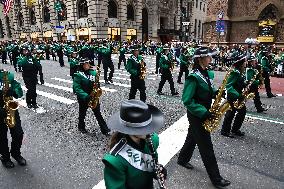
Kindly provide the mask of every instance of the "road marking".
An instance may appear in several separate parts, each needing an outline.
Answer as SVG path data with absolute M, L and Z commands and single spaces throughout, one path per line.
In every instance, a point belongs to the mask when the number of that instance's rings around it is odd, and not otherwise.
M 55 80 L 63 82 L 72 84 L 74 82 L 72 80 L 68 80 L 59 78 L 52 78 L 50 79 Z
M 251 114 L 245 116 L 248 118 L 264 121 L 274 123 L 284 125 L 284 122 L 275 120 L 269 119 L 263 117 L 257 116 L 255 116 Z
M 56 101 L 66 104 L 70 105 L 71 104 L 75 103 L 76 101 L 63 97 L 55 95 L 55 94 L 45 92 L 37 90 L 36 89 L 37 94 L 41 96 L 43 96 Z M 27 88 L 24 86 L 22 86 L 22 89 L 26 91 L 27 91 Z
M 131 86 L 127 84 L 117 83 L 118 82 L 114 82 L 109 85 L 111 85 L 122 86 L 120 87 L 130 88 Z M 104 80 L 100 80 L 100 83 L 104 83 Z
M 159 137 L 159 146 L 158 150 L 159 158 L 159 163 L 166 165 L 179 150 L 180 150 L 184 143 L 187 133 L 189 123 L 188 125 L 187 114 L 180 118 L 180 119 L 167 129 L 160 134 Z M 104 179 L 97 184 L 97 185 L 92 188 L 94 189 L 105 189 Z M 175 136 L 175 140 L 169 140 L 170 136 Z

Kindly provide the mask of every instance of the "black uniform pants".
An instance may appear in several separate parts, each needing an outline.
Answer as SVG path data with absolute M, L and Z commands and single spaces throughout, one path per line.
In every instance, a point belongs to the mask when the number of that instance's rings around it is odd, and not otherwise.
M 36 90 L 37 81 L 38 83 L 37 77 L 23 77 L 24 82 L 27 89 L 26 96 L 26 102 L 28 105 L 31 104 L 35 105 L 36 103 L 36 99 L 37 95 Z
M 161 57 L 162 56 L 158 54 L 157 56 L 156 54 L 156 72 L 154 73 L 158 74 L 159 72 L 159 66 L 160 68 L 159 63 Z
M 269 76 L 270 78 L 269 72 L 265 72 L 264 70 L 263 74 L 264 82 L 266 90 L 266 92 L 268 96 L 272 95 L 270 83 L 270 80 Z
M 162 70 L 161 80 L 159 84 L 158 91 L 158 92 L 162 92 L 163 87 L 166 81 L 168 81 L 170 85 L 170 89 L 172 94 L 175 93 L 174 83 L 171 71 L 169 70 Z
M 12 61 L 15 71 L 17 71 L 17 58 L 13 56 L 12 59 Z M 20 68 L 19 67 L 19 69 L 20 69 Z
M 7 64 L 7 53 L 6 52 L 2 52 L 2 62 L 3 64 Z
M 107 61 L 109 62 L 103 62 L 104 75 L 104 79 L 105 81 L 112 80 L 113 75 L 114 71 L 114 66 L 112 61 Z M 110 70 L 109 76 L 107 76 L 108 72 L 108 67 Z
M 258 110 L 262 109 L 262 104 L 260 98 L 259 91 L 258 90 L 258 86 L 254 86 L 251 88 L 251 92 L 253 92 L 255 94 L 254 101 L 255 108 Z
M 20 151 L 22 143 L 24 133 L 21 126 L 21 122 L 20 117 L 18 111 L 16 111 L 15 115 L 16 123 L 14 127 L 9 129 L 10 131 L 11 136 L 12 140 L 11 145 L 11 149 L 9 153 L 8 139 L 7 136 L 8 128 L 5 122 L 4 121 L 4 117 L 2 116 L 0 116 L 0 154 L 1 154 L 3 159 L 6 160 L 10 159 L 10 154 L 14 157 L 20 156 L 21 155 L 21 151 Z
M 238 109 L 234 108 L 232 102 L 231 104 L 232 110 L 227 111 L 224 118 L 224 122 L 223 123 L 221 132 L 227 133 L 234 132 L 238 131 L 241 127 L 245 118 L 246 112 L 246 106 L 244 106 L 240 109 Z M 234 118 L 235 117 L 234 123 L 232 129 L 231 126 L 232 122 Z M 237 111 L 237 115 L 236 113 Z
M 131 81 L 131 86 L 129 96 L 129 100 L 131 99 L 135 99 L 135 98 L 137 91 L 138 89 L 140 93 L 140 100 L 144 102 L 146 102 L 146 93 L 145 80 L 143 79 L 139 79 L 139 77 L 132 76 L 130 77 Z
M 88 103 L 89 102 L 84 100 L 78 99 L 79 107 L 79 121 L 78 128 L 81 129 L 85 129 L 85 118 L 88 107 L 89 109 Z M 92 110 L 95 116 L 100 127 L 101 131 L 105 131 L 107 130 L 107 126 L 105 121 L 103 117 L 102 116 L 100 109 L 100 105 L 99 102 L 96 108 Z
M 64 63 L 63 54 L 59 54 L 58 56 L 59 58 L 59 62 L 61 67 L 65 66 L 64 65 Z
M 124 62 L 124 68 L 126 64 L 126 60 L 125 55 L 120 55 L 119 58 L 118 69 L 120 69 L 121 63 L 122 62 Z
M 202 121 L 197 117 L 188 112 L 187 111 L 187 115 L 190 126 L 189 127 L 187 136 L 184 144 L 179 154 L 178 161 L 180 163 L 184 164 L 190 161 L 196 146 L 197 145 L 204 165 L 210 178 L 212 182 L 220 180 L 221 178 L 215 155 L 214 152 L 213 145 L 211 139 L 210 132 L 206 131 L 202 124 Z
M 99 52 L 97 55 L 98 63 L 98 65 L 99 67 L 102 61 L 102 56 Z
M 177 82 L 181 82 L 181 79 L 183 75 L 184 72 L 185 74 L 185 79 L 186 79 L 189 73 L 188 67 L 186 65 L 182 64 L 180 66 L 180 72 L 179 73 Z

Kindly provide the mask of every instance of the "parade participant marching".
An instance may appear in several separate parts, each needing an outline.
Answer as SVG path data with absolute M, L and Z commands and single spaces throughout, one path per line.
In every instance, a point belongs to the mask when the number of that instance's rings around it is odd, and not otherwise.
M 227 95 L 227 99 L 228 101 L 231 105 L 232 110 L 227 111 L 225 115 L 223 124 L 222 126 L 221 135 L 232 138 L 234 138 L 234 135 L 239 136 L 244 136 L 245 133 L 241 131 L 240 130 L 241 127 L 245 118 L 246 112 L 246 108 L 245 104 L 242 108 L 238 109 L 234 106 L 234 102 L 238 100 L 243 101 L 245 97 L 242 94 L 242 90 L 246 87 L 245 78 L 246 56 L 243 54 L 239 54 L 233 58 L 234 60 L 233 64 L 234 68 L 229 77 L 226 85 Z M 234 126 L 231 126 L 233 120 L 235 116 L 235 119 L 233 125 Z
M 18 59 L 18 65 L 22 67 L 23 70 L 22 75 L 25 85 L 27 89 L 26 98 L 27 107 L 37 109 L 38 107 L 36 100 L 37 95 L 36 90 L 36 86 L 38 82 L 37 75 L 41 68 L 40 61 L 37 60 L 36 56 L 33 56 L 30 51 L 28 46 L 23 46 L 22 48 L 22 52 L 23 56 L 20 56 Z M 41 83 L 43 81 L 42 79 Z
M 72 78 L 73 80 L 74 78 L 74 73 L 76 73 L 78 68 L 79 61 L 78 58 L 77 53 L 78 52 L 75 51 L 71 52 L 71 56 L 69 61 L 70 69 L 70 75 Z
M 111 116 L 108 121 L 108 127 L 116 132 L 112 136 L 110 144 L 110 152 L 105 155 L 103 159 L 103 162 L 105 166 L 104 171 L 104 177 L 106 189 L 149 189 L 153 188 L 153 178 L 157 179 L 159 184 L 160 188 L 165 188 L 165 181 L 167 174 L 166 169 L 158 163 L 157 159 L 158 157 L 157 150 L 159 143 L 159 136 L 154 132 L 158 132 L 164 125 L 164 115 L 159 109 L 154 106 L 146 104 L 138 100 L 130 100 L 121 102 L 120 111 Z
M 175 96 L 180 94 L 175 90 L 174 83 L 172 75 L 173 68 L 174 64 L 172 55 L 169 51 L 169 48 L 164 47 L 163 49 L 163 53 L 160 59 L 160 65 L 161 77 L 161 81 L 160 81 L 158 89 L 157 94 L 161 95 L 165 95 L 164 94 L 162 91 L 164 85 L 166 81 L 168 81 L 170 85 L 170 88 L 172 96 Z
M 190 63 L 190 58 L 191 58 L 189 54 L 189 53 L 185 47 L 183 47 L 182 50 L 180 57 L 179 56 L 180 62 L 180 69 L 178 77 L 177 83 L 182 84 L 181 79 L 183 75 L 183 73 L 185 73 L 185 77 L 186 79 L 189 73 L 189 66 L 191 62 Z
M 268 51 L 269 50 L 265 49 L 262 51 L 263 55 L 260 62 L 263 69 L 263 74 L 264 82 L 266 90 L 267 96 L 269 98 L 276 97 L 276 95 L 275 95 L 271 92 L 270 79 L 270 74 L 272 70 L 271 64 L 268 57 Z
M 260 98 L 258 89 L 259 89 L 260 82 L 261 82 L 259 77 L 262 77 L 256 68 L 257 64 L 257 59 L 252 53 L 248 59 L 248 63 L 246 71 L 246 75 L 247 83 L 249 83 L 255 75 L 256 74 L 258 74 L 258 76 L 257 80 L 253 81 L 253 83 L 250 90 L 255 94 L 254 100 L 255 108 L 256 108 L 258 113 L 260 113 L 268 110 L 264 108 L 263 109 L 262 104 Z
M 178 164 L 188 169 L 193 169 L 193 166 L 189 162 L 192 156 L 196 145 L 197 145 L 204 165 L 206 169 L 210 179 L 214 186 L 219 187 L 224 187 L 230 185 L 230 181 L 226 180 L 221 177 L 216 159 L 214 152 L 210 134 L 205 128 L 203 124 L 205 120 L 214 116 L 209 110 L 211 106 L 212 100 L 215 94 L 216 90 L 213 85 L 212 81 L 214 77 L 214 73 L 207 70 L 209 65 L 212 60 L 211 55 L 209 48 L 205 47 L 201 47 L 196 50 L 194 57 L 193 70 L 186 79 L 183 93 L 182 100 L 184 104 L 187 109 L 187 115 L 190 126 L 189 127 L 187 136 L 184 144 L 180 152 L 178 159 Z
M 132 75 L 130 76 L 131 82 L 131 86 L 129 95 L 129 99 L 135 99 L 135 97 L 138 89 L 140 92 L 140 100 L 144 102 L 146 101 L 146 89 L 145 82 L 146 68 L 146 64 L 144 61 L 142 56 L 140 55 L 139 54 L 139 48 L 134 46 L 133 53 L 128 59 L 127 61 L 126 70 Z
M 112 78 L 113 76 L 114 70 L 114 66 L 111 58 L 112 50 L 112 48 L 110 44 L 107 46 L 107 41 L 104 41 L 104 45 L 100 48 L 98 50 L 102 55 L 102 60 L 104 72 L 104 80 L 106 84 L 114 83 L 113 82 Z M 109 77 L 108 75 L 107 77 L 108 71 L 108 69 L 110 69 Z
M 159 45 L 156 50 L 156 69 L 155 74 L 158 74 L 159 73 L 160 63 L 160 59 L 162 55 L 163 48 L 162 45 Z
M 57 53 L 58 58 L 59 56 L 59 62 L 61 67 L 64 67 L 64 58 L 63 60 L 64 55 L 63 48 L 63 44 L 61 43 L 59 43 L 55 45 L 55 50 Z
M 124 62 L 124 68 L 126 64 L 125 52 L 126 54 L 126 48 L 125 47 L 127 46 L 123 45 L 124 46 L 119 49 L 120 54 L 119 58 L 118 69 L 120 69 L 121 63 L 122 62 Z
M 87 59 L 82 59 L 81 61 L 80 59 L 80 64 L 78 67 L 78 72 L 74 74 L 73 84 L 73 88 L 74 92 L 77 96 L 77 98 L 79 105 L 79 119 L 78 128 L 82 133 L 86 133 L 87 131 L 85 127 L 85 118 L 87 109 L 89 108 L 90 102 L 94 94 L 93 95 L 93 90 L 94 84 L 99 84 L 99 75 L 97 75 L 97 71 L 91 69 L 90 61 Z M 110 131 L 107 126 L 103 117 L 102 116 L 100 109 L 100 104 L 98 100 L 97 106 L 93 109 L 92 110 L 96 118 L 101 130 L 102 134 L 107 135 Z
M 21 121 L 19 113 L 17 109 L 17 104 L 11 98 L 20 98 L 24 95 L 20 84 L 14 79 L 14 75 L 12 73 L 4 71 L 5 70 L 0 70 L 0 147 L 1 161 L 3 165 L 7 168 L 12 168 L 16 165 L 11 161 L 10 156 L 11 156 L 17 161 L 19 165 L 24 166 L 26 165 L 26 161 L 21 155 L 21 149 L 23 137 L 24 133 L 21 126 Z M 12 138 L 11 146 L 11 150 L 9 152 L 8 140 L 7 135 L 8 127 Z M 13 103 L 16 107 L 11 107 Z
M 1 45 L 1 54 L 2 62 L 3 64 L 7 64 L 7 51 L 6 44 L 4 41 Z

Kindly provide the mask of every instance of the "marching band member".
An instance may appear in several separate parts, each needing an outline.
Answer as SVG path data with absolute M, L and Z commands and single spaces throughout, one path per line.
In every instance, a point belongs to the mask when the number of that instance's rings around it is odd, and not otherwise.
M 240 109 L 235 108 L 233 104 L 236 100 L 240 101 L 244 100 L 244 96 L 242 96 L 242 90 L 246 87 L 245 78 L 246 56 L 243 54 L 239 54 L 234 57 L 234 61 L 233 63 L 234 69 L 231 73 L 229 77 L 226 85 L 227 95 L 227 99 L 231 105 L 232 109 L 232 110 L 227 111 L 225 115 L 223 124 L 222 126 L 221 135 L 232 138 L 234 138 L 233 134 L 237 136 L 244 136 L 244 132 L 240 131 L 240 129 L 245 118 L 246 112 L 246 106 L 244 106 Z M 235 119 L 232 128 L 231 127 L 232 122 L 234 118 L 235 116 Z
M 199 47 L 196 51 L 193 57 L 194 58 L 193 69 L 192 73 L 190 73 L 186 80 L 183 93 L 182 100 L 184 104 L 187 109 L 187 113 L 189 124 L 190 124 L 185 142 L 180 152 L 178 159 L 178 164 L 188 169 L 193 169 L 193 166 L 188 162 L 190 161 L 196 145 L 197 145 L 203 162 L 208 174 L 210 179 L 214 186 L 219 187 L 224 187 L 230 185 L 230 181 L 226 180 L 221 177 L 216 159 L 214 152 L 210 134 L 203 125 L 203 122 L 207 119 L 214 116 L 209 110 L 211 106 L 212 100 L 215 94 L 216 90 L 213 85 L 212 81 L 214 77 L 214 73 L 207 70 L 209 64 L 212 60 L 210 50 L 206 47 Z
M 145 78 L 141 78 L 141 66 L 144 66 L 142 65 L 143 63 L 146 69 L 146 64 L 144 61 L 142 56 L 140 55 L 139 54 L 139 48 L 134 46 L 133 53 L 128 59 L 127 61 L 126 70 L 132 75 L 130 76 L 131 82 L 131 86 L 129 95 L 129 99 L 135 99 L 135 97 L 138 89 L 140 92 L 140 100 L 144 102 L 146 101 L 146 94 Z
M 14 127 L 9 127 L 10 132 L 12 139 L 11 146 L 11 150 L 9 151 L 7 134 L 8 128 L 7 122 L 5 122 L 5 120 L 7 116 L 7 112 L 5 108 L 4 107 L 4 100 L 3 96 L 5 92 L 6 93 L 5 97 L 9 97 L 20 98 L 23 96 L 23 92 L 20 83 L 19 83 L 14 79 L 14 75 L 12 73 L 8 72 L 8 84 L 9 86 L 8 91 L 4 92 L 4 87 L 5 83 L 4 76 L 5 73 L 4 70 L 0 70 L 0 153 L 2 157 L 0 158 L 3 165 L 7 168 L 12 168 L 16 165 L 11 161 L 10 156 L 10 155 L 17 161 L 19 165 L 24 166 L 26 165 L 26 161 L 21 155 L 21 149 L 23 137 L 24 132 L 21 126 L 21 121 L 20 116 L 18 110 L 15 111 L 15 123 Z
M 72 78 L 73 80 L 74 78 L 74 72 L 75 74 L 78 68 L 78 64 L 79 64 L 77 53 L 76 51 L 72 51 L 71 54 L 70 61 L 69 59 L 70 71 L 70 75 Z
M 118 69 L 120 69 L 121 63 L 122 62 L 124 62 L 124 68 L 126 64 L 125 52 L 126 54 L 126 47 L 124 44 L 123 47 L 120 48 L 119 51 L 120 52 L 118 65 Z
M 158 135 L 154 132 L 158 132 L 164 125 L 164 115 L 159 109 L 154 106 L 146 104 L 138 100 L 130 100 L 121 102 L 120 112 L 116 113 L 109 118 L 108 123 L 108 127 L 116 132 L 112 136 L 110 144 L 110 152 L 105 155 L 103 159 L 103 162 L 105 166 L 104 171 L 104 177 L 106 189 L 148 189 L 153 188 L 153 180 L 155 177 L 154 171 L 155 169 L 153 157 L 148 142 L 146 138 L 150 139 L 152 142 L 155 154 L 159 144 L 159 140 Z M 162 165 L 158 164 L 160 172 L 159 176 L 165 178 L 167 174 L 166 170 Z
M 112 50 L 112 46 L 109 44 L 107 47 L 107 41 L 104 41 L 103 44 L 103 46 L 98 49 L 99 53 L 101 53 L 102 57 L 102 60 L 104 72 L 104 79 L 106 84 L 114 83 L 113 82 L 112 78 L 113 76 L 114 70 L 114 66 L 111 58 Z M 108 71 L 108 69 L 110 69 L 109 77 L 108 75 L 107 77 Z
M 169 51 L 169 48 L 165 47 L 163 49 L 163 53 L 160 59 L 160 65 L 161 77 L 161 81 L 160 81 L 157 93 L 159 95 L 164 95 L 164 93 L 162 91 L 164 85 L 166 81 L 168 81 L 170 85 L 170 88 L 172 96 L 175 96 L 180 94 L 175 90 L 174 83 L 172 75 L 173 63 L 173 59 L 172 55 Z
M 87 133 L 87 131 L 85 127 L 85 118 L 88 107 L 92 93 L 93 85 L 95 81 L 97 72 L 96 71 L 91 69 L 90 62 L 88 59 L 82 59 L 79 66 L 78 67 L 78 72 L 74 74 L 73 84 L 73 88 L 74 92 L 77 96 L 77 98 L 79 105 L 79 117 L 78 130 L 83 133 Z M 100 109 L 100 104 L 99 102 L 95 109 L 93 109 L 93 112 L 97 120 L 101 130 L 102 134 L 107 135 L 110 131 L 107 126 L 103 117 L 102 116 Z
M 190 63 L 190 57 L 188 53 L 189 53 L 185 47 L 183 47 L 182 50 L 180 57 L 179 56 L 180 62 L 180 69 L 178 77 L 177 83 L 182 84 L 181 79 L 183 75 L 183 73 L 185 73 L 185 77 L 186 79 L 189 73 L 189 70 L 188 70 Z

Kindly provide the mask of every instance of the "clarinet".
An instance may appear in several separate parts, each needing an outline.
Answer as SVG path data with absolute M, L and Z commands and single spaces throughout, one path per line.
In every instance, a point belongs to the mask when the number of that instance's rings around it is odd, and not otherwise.
M 165 185 L 165 180 L 164 176 L 161 176 L 161 172 L 160 167 L 161 167 L 158 162 L 158 157 L 151 138 L 151 135 L 147 135 L 146 141 L 147 141 L 150 153 L 150 156 L 151 154 L 153 160 L 154 170 L 158 183 L 160 189 L 167 189 Z

